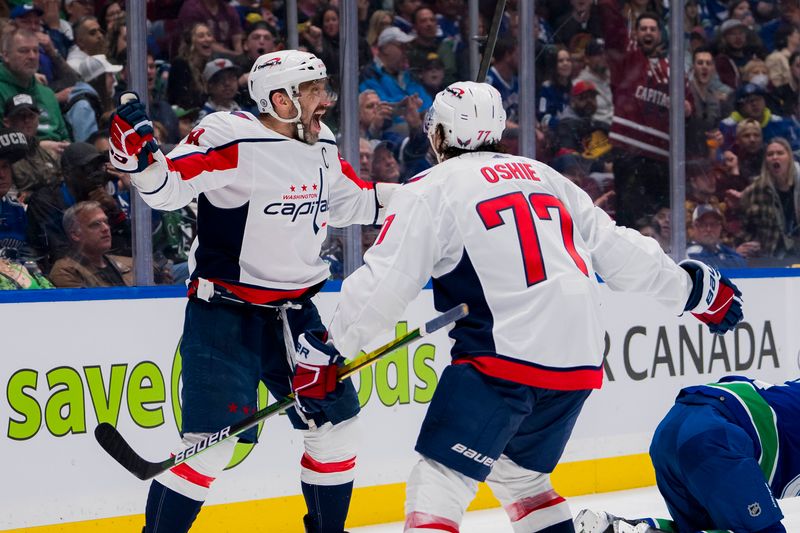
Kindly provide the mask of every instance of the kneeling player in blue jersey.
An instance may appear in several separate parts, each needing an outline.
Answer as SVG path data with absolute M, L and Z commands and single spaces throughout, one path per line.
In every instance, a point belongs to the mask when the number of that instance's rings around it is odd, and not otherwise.
M 499 93 L 486 83 L 456 82 L 437 95 L 424 124 L 439 164 L 400 187 L 392 196 L 381 233 L 365 256 L 365 264 L 343 282 L 340 303 L 329 328 L 334 346 L 350 358 L 377 332 L 389 329 L 432 276 L 435 308 L 444 310 L 464 301 L 471 311 L 450 330 L 452 364 L 444 369 L 424 420 L 415 448 L 422 456 L 411 473 L 406 490 L 406 533 L 458 532 L 462 516 L 484 479 L 504 506 L 515 533 L 572 533 L 573 519 L 566 501 L 554 490 L 549 477 L 561 456 L 583 405 L 591 390 L 602 386 L 603 327 L 600 322 L 601 302 L 597 272 L 611 289 L 645 293 L 678 315 L 689 310 L 718 334 L 732 329 L 742 317 L 740 294 L 732 282 L 699 261 L 675 264 L 654 241 L 629 228 L 618 227 L 578 186 L 540 161 L 499 153 L 497 148 L 507 119 Z
M 662 531 L 689 533 L 700 531 L 718 531 L 780 533 L 787 531 L 781 523 L 783 516 L 775 498 L 800 496 L 800 430 L 796 424 L 800 413 L 800 382 L 794 381 L 773 385 L 738 376 L 729 376 L 709 385 L 693 386 L 681 390 L 675 404 L 656 429 L 650 448 L 658 487 L 667 504 L 673 521 L 646 518 L 631 520 L 620 519 L 604 512 L 582 511 L 575 522 L 578 533 L 640 533 Z

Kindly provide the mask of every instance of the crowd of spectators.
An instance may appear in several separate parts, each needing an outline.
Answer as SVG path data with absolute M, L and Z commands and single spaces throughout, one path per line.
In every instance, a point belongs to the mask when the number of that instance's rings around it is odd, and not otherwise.
M 571 178 L 620 223 L 652 236 L 666 249 L 670 248 L 669 129 L 669 75 L 683 75 L 686 87 L 685 112 L 687 253 L 719 266 L 792 265 L 800 254 L 800 0 L 687 0 L 679 3 L 686 29 L 684 36 L 667 35 L 670 2 L 663 0 L 544 0 L 536 2 L 536 114 L 537 157 Z M 127 88 L 125 2 L 119 0 L 0 0 L 0 168 L 0 288 L 24 288 L 131 285 L 130 182 L 107 163 L 107 129 L 116 96 Z M 359 166 L 362 179 L 402 183 L 433 165 L 422 121 L 436 93 L 455 80 L 470 79 L 468 0 L 357 0 L 359 63 Z M 265 0 L 147 0 L 147 70 L 149 109 L 159 141 L 166 151 L 189 134 L 200 119 L 212 112 L 257 112 L 247 90 L 248 71 L 259 55 L 287 47 L 285 2 Z M 501 92 L 509 120 L 503 143 L 509 153 L 519 152 L 519 1 L 509 0 L 486 80 Z M 178 213 L 152 213 L 154 273 L 158 283 L 181 283 L 186 280 L 188 251 L 195 230 L 195 208 L 192 204 Z M 300 46 L 325 60 L 335 92 L 341 82 L 339 0 L 297 0 Z M 686 46 L 686 65 L 670 69 L 667 49 L 676 37 Z M 496 2 L 479 1 L 479 34 L 485 34 Z M 325 253 L 336 276 L 341 242 L 332 241 Z M 325 121 L 338 133 L 339 111 L 334 103 Z M 369 247 L 376 228 L 364 228 L 363 247 Z

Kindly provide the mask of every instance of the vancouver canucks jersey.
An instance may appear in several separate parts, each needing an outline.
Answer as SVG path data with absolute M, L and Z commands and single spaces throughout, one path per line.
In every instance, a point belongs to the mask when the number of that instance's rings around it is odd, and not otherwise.
M 796 380 L 775 385 L 739 376 L 728 376 L 713 384 L 685 388 L 680 393 L 677 401 L 684 403 L 710 403 L 747 432 L 753 440 L 756 458 L 773 494 L 778 498 L 800 496 L 800 427 L 797 422 L 800 418 L 800 383 Z
M 253 114 L 238 111 L 213 113 L 204 118 L 180 144 L 167 155 L 169 170 L 156 163 L 132 178 L 149 206 L 164 210 L 179 209 L 197 197 L 198 205 L 197 235 L 192 245 L 189 261 L 192 279 L 205 278 L 221 284 L 247 300 L 249 290 L 271 290 L 289 297 L 326 279 L 329 274 L 328 266 L 319 256 L 329 225 L 340 227 L 352 224 L 375 224 L 378 218 L 378 203 L 373 184 L 359 180 L 347 163 L 341 160 L 331 131 L 323 124 L 319 142 L 311 145 L 279 134 L 267 128 Z

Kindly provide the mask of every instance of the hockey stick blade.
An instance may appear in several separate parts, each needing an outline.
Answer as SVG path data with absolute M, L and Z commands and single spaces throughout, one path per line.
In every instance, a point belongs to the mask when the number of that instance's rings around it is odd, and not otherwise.
M 269 418 L 286 410 L 294 404 L 294 397 L 290 395 L 225 428 L 208 436 L 195 444 L 160 462 L 152 462 L 145 459 L 135 452 L 116 428 L 108 422 L 100 423 L 95 429 L 95 438 L 103 449 L 123 467 L 141 480 L 148 480 L 180 464 L 224 440 L 232 437 Z M 468 308 L 466 304 L 460 304 L 402 336 L 397 338 L 373 351 L 355 359 L 338 370 L 337 379 L 343 380 L 375 362 L 382 357 L 393 352 L 458 320 L 467 316 Z

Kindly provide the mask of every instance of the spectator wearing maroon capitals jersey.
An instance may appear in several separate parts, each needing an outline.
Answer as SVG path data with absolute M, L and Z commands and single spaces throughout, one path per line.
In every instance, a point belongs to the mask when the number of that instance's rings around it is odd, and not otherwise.
M 669 60 L 663 56 L 662 34 L 658 15 L 646 12 L 638 16 L 631 36 L 629 38 L 625 20 L 615 0 L 600 0 L 598 4 L 605 38 L 613 98 L 614 112 L 609 137 L 616 150 L 614 161 L 615 186 L 618 204 L 617 216 L 619 224 L 628 225 L 646 213 L 652 213 L 669 202 L 669 175 L 667 161 L 669 154 Z
M 332 101 L 325 64 L 311 53 L 289 50 L 264 54 L 253 64 L 249 79 L 250 94 L 260 110 L 257 116 L 244 111 L 218 112 L 207 115 L 177 147 L 165 156 L 153 139 L 153 129 L 143 105 L 130 92 L 112 120 L 110 148 L 116 168 L 132 174 L 132 183 L 152 207 L 163 210 L 181 209 L 197 197 L 197 235 L 191 249 L 189 294 L 181 346 L 183 360 L 182 429 L 184 448 L 246 416 L 256 403 L 258 382 L 264 382 L 274 397 L 285 398 L 293 393 L 297 404 L 287 412 L 294 427 L 302 431 L 304 450 L 300 464 L 301 485 L 308 510 L 303 522 L 308 533 L 342 533 L 352 492 L 357 444 L 356 427 L 359 402 L 351 381 L 336 382 L 339 354 L 325 342 L 326 332 L 311 297 L 319 291 L 331 273 L 320 251 L 329 227 L 379 223 L 383 218 L 381 208 L 397 185 L 361 181 L 347 162 L 340 159 L 332 132 L 321 121 Z M 146 507 L 145 533 L 185 533 L 191 526 L 215 480 L 233 456 L 236 439 L 255 443 L 256 433 L 253 427 L 156 477 L 151 486 Z

